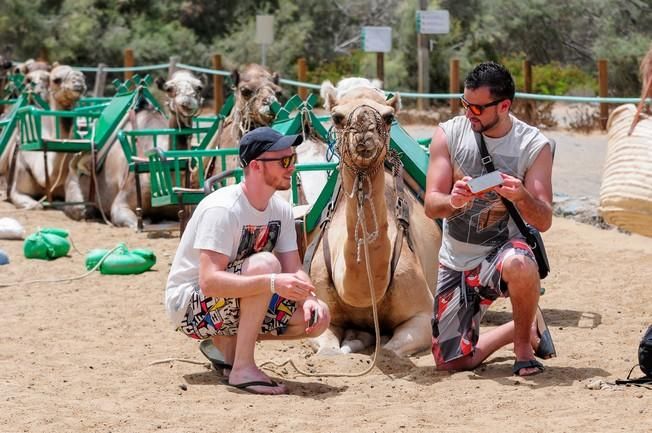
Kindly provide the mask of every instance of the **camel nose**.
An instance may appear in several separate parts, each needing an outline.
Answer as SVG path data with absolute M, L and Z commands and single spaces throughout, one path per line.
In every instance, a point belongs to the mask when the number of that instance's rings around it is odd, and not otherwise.
M 198 103 L 196 99 L 188 96 L 182 96 L 178 102 L 178 105 L 182 107 L 187 110 L 194 110 L 198 108 Z

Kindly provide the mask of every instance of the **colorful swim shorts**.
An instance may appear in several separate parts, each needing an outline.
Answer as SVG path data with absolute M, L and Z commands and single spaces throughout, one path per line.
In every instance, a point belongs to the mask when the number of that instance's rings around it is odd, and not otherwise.
M 525 241 L 518 239 L 513 239 L 487 256 L 483 262 L 474 269 L 465 271 L 456 271 L 441 265 L 439 268 L 437 289 L 434 306 L 434 317 L 432 321 L 433 342 L 432 351 L 438 365 L 472 354 L 478 340 L 481 320 L 490 305 L 500 296 L 508 296 L 507 287 L 501 278 L 503 261 L 514 255 L 525 255 L 536 263 L 534 255 Z

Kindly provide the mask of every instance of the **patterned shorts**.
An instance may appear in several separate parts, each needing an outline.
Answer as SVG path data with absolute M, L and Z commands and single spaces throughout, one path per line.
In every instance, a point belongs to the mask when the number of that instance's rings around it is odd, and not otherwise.
M 236 336 L 239 323 L 240 311 L 238 298 L 205 297 L 198 286 L 196 286 L 181 324 L 177 330 L 192 338 L 201 340 L 215 336 Z M 281 297 L 275 293 L 271 298 L 261 328 L 261 334 L 282 335 L 286 330 L 291 317 L 296 309 L 296 302 Z M 229 265 L 226 270 L 239 274 L 242 266 L 241 260 Z
M 478 340 L 481 319 L 491 304 L 499 297 L 508 297 L 507 286 L 501 278 L 503 260 L 515 255 L 527 256 L 536 263 L 534 255 L 525 240 L 515 239 L 508 242 L 488 255 L 482 263 L 472 270 L 456 271 L 440 265 L 434 307 L 434 317 L 432 321 L 433 342 L 432 351 L 438 365 L 472 354 Z

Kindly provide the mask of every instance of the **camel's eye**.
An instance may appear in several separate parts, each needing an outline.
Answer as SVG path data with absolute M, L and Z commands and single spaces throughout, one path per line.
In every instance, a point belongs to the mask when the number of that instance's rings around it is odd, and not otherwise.
M 59 85 L 62 83 L 62 79 L 60 78 L 55 78 L 54 80 L 53 78 L 53 83 Z
M 389 126 L 394 120 L 394 114 L 392 113 L 387 113 L 383 115 L 382 116 L 383 120 L 385 123 L 385 124 Z
M 244 87 L 240 89 L 241 94 L 243 97 L 248 98 L 252 96 L 253 92 L 254 91 L 246 87 Z
M 341 127 L 344 120 L 344 115 L 340 113 L 333 113 L 332 115 L 332 119 L 335 126 L 337 127 Z

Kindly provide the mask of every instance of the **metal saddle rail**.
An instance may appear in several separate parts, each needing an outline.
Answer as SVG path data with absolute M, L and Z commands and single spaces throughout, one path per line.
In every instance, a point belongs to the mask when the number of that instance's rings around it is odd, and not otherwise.
M 16 130 L 16 126 L 18 125 L 18 111 L 27 104 L 27 96 L 22 95 L 15 99 L 11 109 L 0 121 L 0 155 L 3 154 L 11 138 Z
M 46 177 L 46 190 L 50 192 L 47 152 L 75 153 L 82 152 L 91 152 L 95 161 L 96 170 L 99 170 L 107 153 L 105 145 L 115 139 L 117 132 L 127 120 L 127 116 L 138 96 L 138 91 L 114 96 L 108 104 L 100 111 L 96 110 L 66 111 L 45 110 L 32 106 L 22 107 L 17 114 L 20 124 L 20 151 L 43 151 Z M 55 125 L 55 131 L 48 136 L 44 136 L 43 120 L 51 117 Z M 60 126 L 60 120 L 69 119 L 72 123 L 71 133 L 67 136 L 63 136 Z M 52 203 L 49 195 L 48 202 Z
M 127 161 L 129 170 L 134 173 L 136 190 L 137 202 L 136 214 L 138 219 L 137 226 L 139 231 L 143 230 L 143 202 L 141 180 L 140 175 L 151 172 L 149 157 L 138 155 L 138 139 L 146 137 L 150 139 L 152 148 L 160 148 L 160 144 L 163 138 L 167 139 L 168 151 L 181 150 L 178 144 L 180 138 L 190 136 L 195 138 L 197 144 L 189 149 L 193 151 L 205 149 L 215 134 L 223 117 L 211 117 L 212 122 L 209 126 L 179 129 L 170 128 L 123 131 L 118 132 L 118 138 Z M 190 159 L 180 159 L 178 170 L 188 170 L 187 164 Z
M 181 231 L 185 228 L 187 217 L 184 207 L 197 205 L 207 194 L 220 187 L 226 185 L 228 179 L 232 178 L 236 182 L 240 182 L 244 173 L 241 168 L 225 170 L 226 157 L 238 154 L 238 148 L 174 151 L 164 151 L 159 148 L 154 148 L 147 152 L 150 163 L 151 189 L 151 205 L 154 207 L 176 205 L 178 209 Z M 337 162 L 313 163 L 297 164 L 292 179 L 292 187 L 296 192 L 297 182 L 296 172 L 324 170 L 330 173 L 329 180 L 316 203 L 305 214 L 306 226 L 310 231 L 317 226 L 321 213 L 331 198 L 337 176 Z M 222 160 L 223 171 L 204 181 L 205 170 L 204 160 L 215 156 Z M 195 170 L 196 185 L 190 185 L 189 167 Z M 299 197 L 295 192 L 292 197 Z M 299 204 L 295 199 L 294 206 Z

